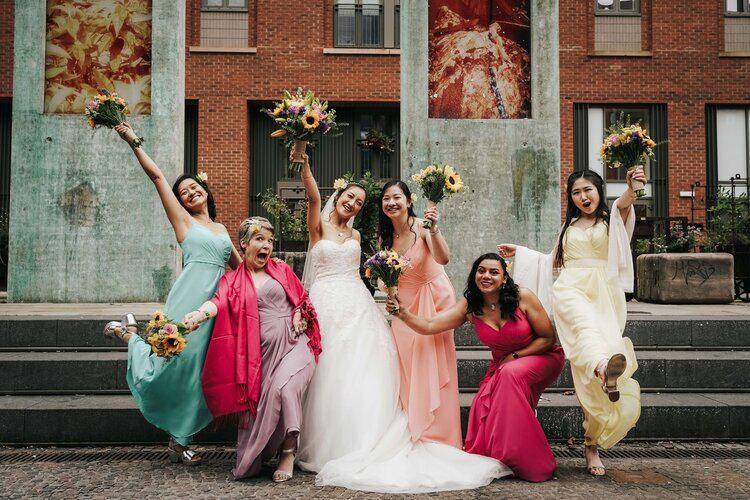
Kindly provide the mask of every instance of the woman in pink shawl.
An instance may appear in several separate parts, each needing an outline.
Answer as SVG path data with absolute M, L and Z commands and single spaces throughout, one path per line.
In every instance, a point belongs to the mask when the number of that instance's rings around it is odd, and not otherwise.
M 319 329 L 314 310 L 300 281 L 286 264 L 270 258 L 274 240 L 274 229 L 267 219 L 256 217 L 242 221 L 239 233 L 240 246 L 244 257 L 244 265 L 225 275 L 220 281 L 215 296 L 184 318 L 191 328 L 207 318 L 217 317 L 203 370 L 202 383 L 205 400 L 215 418 L 230 415 L 240 416 L 236 465 L 232 472 L 236 479 L 254 476 L 260 472 L 262 462 L 279 455 L 279 465 L 273 476 L 275 483 L 291 479 L 301 423 L 302 401 L 321 350 Z

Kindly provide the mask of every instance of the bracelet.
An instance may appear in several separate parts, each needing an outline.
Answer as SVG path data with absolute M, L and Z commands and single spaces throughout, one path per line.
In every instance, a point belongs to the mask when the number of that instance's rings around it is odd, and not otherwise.
M 211 318 L 211 314 L 207 311 L 203 311 L 204 314 L 206 319 Z
M 440 233 L 440 229 L 437 227 L 435 227 L 435 231 L 431 230 L 429 232 L 434 235 Z
M 143 138 L 137 137 L 133 141 L 129 143 L 130 147 L 134 150 L 139 148 L 142 147 L 143 142 Z

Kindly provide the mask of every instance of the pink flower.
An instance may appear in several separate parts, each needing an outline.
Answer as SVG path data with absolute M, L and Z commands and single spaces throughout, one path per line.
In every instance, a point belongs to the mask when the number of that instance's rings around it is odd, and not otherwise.
M 163 333 L 167 335 L 174 334 L 172 333 L 177 333 L 178 331 L 177 327 L 173 324 L 171 323 L 167 323 L 162 329 Z

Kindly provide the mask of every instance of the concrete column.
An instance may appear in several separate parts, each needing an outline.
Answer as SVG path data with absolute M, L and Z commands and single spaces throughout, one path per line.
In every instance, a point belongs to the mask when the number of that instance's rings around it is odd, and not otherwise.
M 12 164 L 8 295 L 12 302 L 90 302 L 163 300 L 180 265 L 179 249 L 151 181 L 145 176 L 129 148 L 109 129 L 89 130 L 82 115 L 43 114 L 46 2 L 16 1 L 15 15 Z M 153 1 L 152 48 L 152 114 L 131 117 L 133 126 L 146 141 L 145 147 L 171 181 L 183 171 L 185 51 L 185 2 L 176 0 Z
M 560 222 L 560 153 L 558 23 L 558 3 L 550 0 L 531 0 L 531 49 L 532 117 L 528 119 L 502 120 L 462 119 L 428 119 L 428 2 L 416 1 L 402 2 L 401 80 L 401 152 L 402 178 L 410 183 L 411 174 L 431 163 L 447 163 L 457 168 L 470 190 L 442 203 L 442 229 L 454 256 L 446 269 L 460 295 L 472 261 L 482 253 L 496 250 L 496 244 L 503 242 L 519 243 L 544 251 L 551 250 Z M 417 203 L 418 213 L 424 204 Z

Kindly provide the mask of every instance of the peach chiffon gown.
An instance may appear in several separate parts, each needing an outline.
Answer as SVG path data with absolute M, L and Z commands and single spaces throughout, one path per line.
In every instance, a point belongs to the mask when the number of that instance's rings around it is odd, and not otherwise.
M 392 329 L 398 352 L 401 370 L 400 399 L 402 406 L 408 417 L 409 430 L 413 441 L 423 440 L 444 443 L 458 448 L 462 448 L 456 353 L 452 330 L 430 336 L 419 335 L 397 318 L 393 318 Z M 405 254 L 411 261 L 411 267 L 400 276 L 398 287 L 398 294 L 401 305 L 419 317 L 429 318 L 455 304 L 455 291 L 443 267 L 434 260 L 423 238 L 419 238 Z

